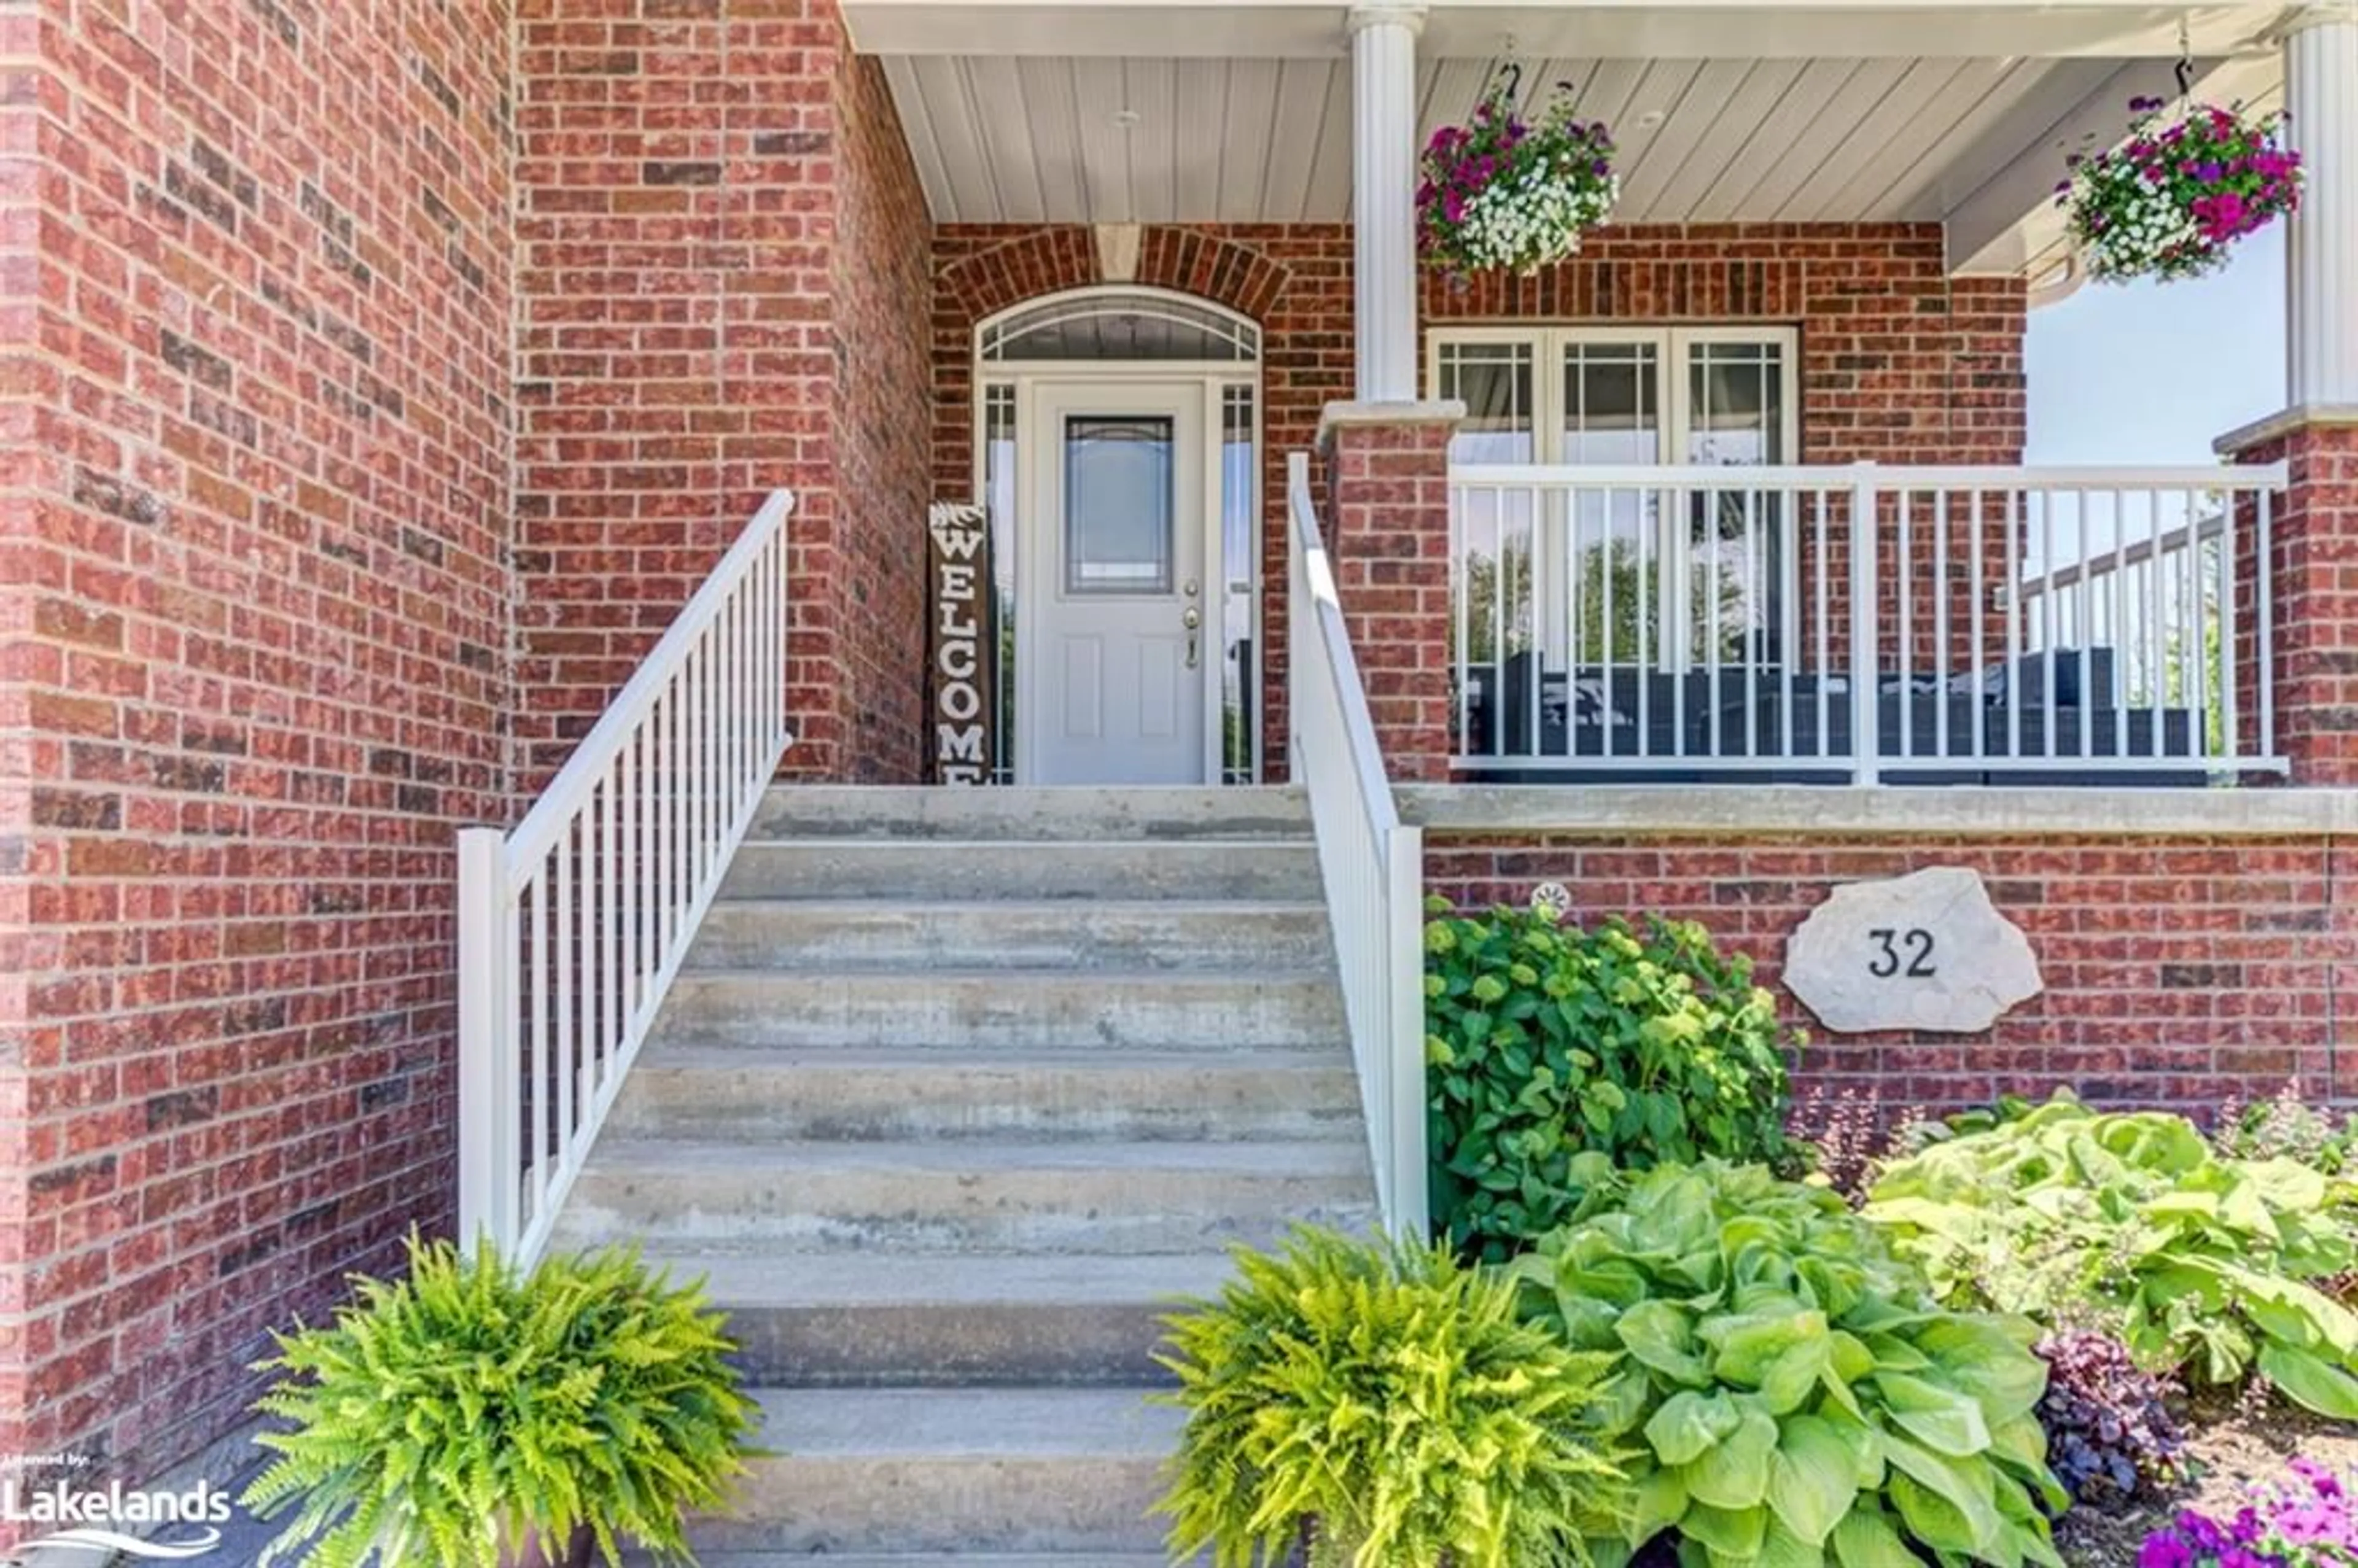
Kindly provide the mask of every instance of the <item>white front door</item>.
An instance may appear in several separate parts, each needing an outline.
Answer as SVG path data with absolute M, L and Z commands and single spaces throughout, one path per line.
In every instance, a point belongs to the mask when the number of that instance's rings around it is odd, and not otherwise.
M 1076 381 L 1033 384 L 1028 449 L 1018 466 L 1024 583 L 1019 597 L 1020 776 L 1034 784 L 1200 784 L 1213 777 L 1207 714 L 1220 656 L 1205 589 L 1218 569 L 1207 472 L 1206 389 L 1201 382 Z

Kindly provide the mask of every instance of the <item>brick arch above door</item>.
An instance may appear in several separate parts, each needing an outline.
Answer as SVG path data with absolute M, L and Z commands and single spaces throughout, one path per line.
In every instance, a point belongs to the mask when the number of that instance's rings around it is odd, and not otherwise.
M 1001 242 L 989 243 L 989 229 L 962 229 L 960 233 L 983 240 L 981 246 L 944 263 L 937 272 L 937 326 L 969 331 L 978 321 L 1011 307 L 1066 290 L 1109 283 L 1163 288 L 1204 298 L 1260 322 L 1284 291 L 1290 270 L 1283 263 L 1249 243 L 1190 228 L 1149 225 L 1141 232 L 1135 276 L 1117 278 L 1105 276 L 1093 230 L 1082 225 L 1010 229 Z

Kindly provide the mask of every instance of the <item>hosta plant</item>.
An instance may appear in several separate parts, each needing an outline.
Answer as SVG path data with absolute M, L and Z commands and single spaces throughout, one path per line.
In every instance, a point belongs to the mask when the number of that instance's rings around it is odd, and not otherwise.
M 1777 1162 L 1794 1152 L 1783 1127 L 1790 1104 L 1786 1048 L 1768 993 L 1752 984 L 1748 961 L 1719 955 L 1697 925 L 1654 920 L 1639 928 L 1616 917 L 1586 931 L 1563 923 L 1545 906 L 1466 916 L 1435 900 L 1425 933 L 1432 1200 L 1436 1221 L 1466 1253 L 1503 1260 L 1564 1220 L 1583 1195 L 1571 1174 L 1576 1155 L 1595 1151 L 1628 1168 L 1709 1157 Z
M 2358 1419 L 2358 1315 L 2318 1287 L 2358 1266 L 2358 1252 L 2325 1176 L 2292 1160 L 2224 1160 L 2186 1119 L 2159 1113 L 2100 1113 L 2061 1097 L 2017 1119 L 1937 1145 L 1884 1168 L 1863 1212 L 1925 1268 L 1946 1300 L 2002 1304 L 2056 1325 L 2098 1322 L 2114 1328 L 2142 1366 L 2209 1384 L 2236 1383 L 2254 1368 L 2293 1400 L 2336 1419 Z
M 1893 1568 L 1918 1563 L 2059 1565 L 2047 1518 L 2067 1499 L 2045 1465 L 2045 1442 L 2035 1414 L 2046 1371 L 2028 1347 L 2034 1330 L 2020 1319 L 1942 1309 L 1917 1271 L 1891 1255 L 1877 1234 L 1825 1187 L 1782 1180 L 1762 1168 L 1708 1163 L 1619 1178 L 1595 1170 L 1581 1215 L 1511 1267 L 1524 1284 L 1526 1310 L 1579 1350 L 1623 1354 L 1612 1395 L 1620 1428 L 1633 1436 L 1636 1505 L 1618 1539 L 1599 1545 L 1599 1563 L 1620 1564 L 1662 1532 L 1674 1530 L 1687 1568 Z
M 2223 267 L 2238 241 L 2299 207 L 2302 179 L 2301 157 L 2281 142 L 2282 115 L 2246 117 L 2233 108 L 2188 103 L 2172 112 L 2160 98 L 2133 99 L 2131 134 L 2119 146 L 2071 158 L 2069 177 L 2057 189 L 2071 237 L 2090 276 L 2105 282 L 2147 277 L 2167 280 L 2201 276 Z
M 2291 1478 L 2263 1489 L 2230 1519 L 2221 1519 L 2196 1510 L 2182 1511 L 2170 1524 L 2152 1532 L 2141 1545 L 2136 1568 L 2350 1568 L 2358 1563 L 2358 1511 L 2342 1478 L 2325 1466 L 2303 1458 L 2290 1463 Z
M 2125 1346 L 2112 1336 L 2087 1329 L 2048 1336 L 2034 1347 L 2050 1370 L 2047 1386 L 2037 1411 L 2048 1436 L 2050 1465 L 2077 1504 L 2116 1509 L 2156 1493 L 2182 1478 L 2184 1436 L 2167 1402 L 2172 1389 L 2169 1380 L 2138 1368 Z
M 1460 274 L 1496 268 L 1528 271 L 1574 254 L 1584 232 L 1604 222 L 1618 197 L 1618 182 L 1611 164 L 1615 146 L 1605 125 L 1574 118 L 1569 88 L 1561 84 L 1550 105 L 1535 123 L 1523 120 L 1514 104 L 1518 76 L 1510 70 L 1483 96 L 1469 124 L 1441 127 L 1422 154 L 1422 181 L 1416 195 L 1419 239 L 1427 264 Z
M 1587 1563 L 1585 1538 L 1611 1528 L 1627 1487 L 1598 1433 L 1609 1357 L 1574 1352 L 1517 1316 L 1511 1281 L 1460 1266 L 1446 1250 L 1359 1240 L 1306 1228 L 1273 1255 L 1240 1250 L 1222 1296 L 1172 1317 L 1164 1362 L 1181 1380 L 1170 1400 L 1186 1412 L 1174 1483 L 1161 1509 L 1171 1515 L 1174 1559 L 1210 1549 L 1219 1568 L 1281 1563 L 1308 1526 L 1314 1568 L 1545 1568 Z
M 261 1366 L 281 1375 L 256 1408 L 289 1425 L 255 1440 L 279 1455 L 250 1487 L 243 1501 L 265 1519 L 294 1504 L 296 1515 L 262 1560 L 299 1552 L 311 1568 L 353 1568 L 366 1561 L 406 1568 L 492 1568 L 535 1549 L 556 1563 L 586 1533 L 608 1565 L 619 1564 L 624 1538 L 665 1559 L 687 1558 L 683 1514 L 717 1504 L 742 1463 L 752 1409 L 724 1356 L 733 1348 L 697 1286 L 676 1288 L 622 1250 L 550 1259 L 524 1274 L 483 1247 L 468 1259 L 448 1243 L 411 1241 L 406 1279 L 356 1281 L 357 1299 L 326 1325 L 277 1337 L 279 1354 Z

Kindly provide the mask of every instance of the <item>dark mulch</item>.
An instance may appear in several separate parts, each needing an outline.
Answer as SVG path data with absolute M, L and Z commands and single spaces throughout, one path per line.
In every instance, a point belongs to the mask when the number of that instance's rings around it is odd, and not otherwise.
M 2358 1426 L 2327 1421 L 2283 1401 L 2204 1404 L 2190 1413 L 2188 1453 L 2193 1477 L 2169 1498 L 2111 1516 L 2082 1509 L 2071 1510 L 2056 1528 L 2059 1551 L 2071 1568 L 2134 1568 L 2138 1548 L 2147 1534 L 2182 1509 L 2194 1508 L 2216 1517 L 2230 1517 L 2255 1487 L 2285 1480 L 2287 1461 L 2305 1455 L 2344 1474 L 2358 1474 Z

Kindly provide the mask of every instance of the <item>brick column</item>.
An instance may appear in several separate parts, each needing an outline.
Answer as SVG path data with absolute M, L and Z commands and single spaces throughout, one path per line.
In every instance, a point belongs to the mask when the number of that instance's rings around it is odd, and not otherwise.
M 1337 589 L 1390 776 L 1396 781 L 1447 782 L 1452 754 L 1451 565 L 1449 548 L 1448 452 L 1451 436 L 1466 411 L 1462 402 L 1330 403 L 1322 420 L 1318 443 L 1327 476 L 1322 524 L 1336 565 Z
M 2358 786 L 2358 408 L 2299 408 L 2221 439 L 2220 449 L 2244 463 L 2287 462 L 2289 481 L 2270 518 L 2268 558 L 2255 562 L 2256 529 L 2253 508 L 2242 508 L 2237 517 L 2239 623 L 2244 629 L 2235 651 L 2239 680 L 2247 681 L 2255 651 L 2250 637 L 2258 573 L 2265 571 L 2271 598 L 2274 662 L 2272 687 L 2277 752 L 2288 758 L 2295 784 Z M 2246 713 L 2238 720 L 2246 736 L 2256 740 L 2255 717 Z

